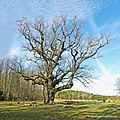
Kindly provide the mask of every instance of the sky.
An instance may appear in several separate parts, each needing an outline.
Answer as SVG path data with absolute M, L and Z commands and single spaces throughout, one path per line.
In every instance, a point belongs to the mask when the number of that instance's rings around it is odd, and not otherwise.
M 22 43 L 25 40 L 21 39 L 21 38 L 19 33 L 17 29 L 16 21 L 21 19 L 24 17 L 28 19 L 33 20 L 42 16 L 49 20 L 58 15 L 67 15 L 68 17 L 72 17 L 76 15 L 79 19 L 83 21 L 83 30 L 85 34 L 98 35 L 102 33 L 110 33 L 112 36 L 112 40 L 109 45 L 102 49 L 100 53 L 101 57 L 89 61 L 89 64 L 95 68 L 95 72 L 96 76 L 100 76 L 95 80 L 94 79 L 94 84 L 90 85 L 87 89 L 81 84 L 79 84 L 75 82 L 75 84 L 72 89 L 77 90 L 82 90 L 93 93 L 97 94 L 106 95 L 116 95 L 118 91 L 115 91 L 115 83 L 117 78 L 120 77 L 120 53 L 119 55 L 120 49 L 120 1 L 118 0 L 2 0 L 0 3 L 0 59 L 7 56 L 19 55 L 20 53 L 20 47 Z

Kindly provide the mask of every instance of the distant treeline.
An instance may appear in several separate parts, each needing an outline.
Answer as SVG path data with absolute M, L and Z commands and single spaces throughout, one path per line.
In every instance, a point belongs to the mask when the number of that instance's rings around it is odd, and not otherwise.
M 71 99 L 82 100 L 97 100 L 105 102 L 106 100 L 110 101 L 108 100 L 116 100 L 120 99 L 120 97 L 116 96 L 110 96 L 96 95 L 92 93 L 89 93 L 81 91 L 66 90 L 62 91 L 61 91 L 56 94 L 56 98 L 61 99 L 66 99 L 73 100 Z
M 11 59 L 7 58 L 0 61 L 0 100 L 13 100 L 11 101 L 18 100 L 31 100 L 42 99 L 42 91 L 40 86 L 36 85 L 31 85 L 33 84 L 29 81 L 25 81 L 17 72 L 17 71 L 13 71 L 11 68 L 12 65 L 14 61 Z M 29 71 L 27 71 L 28 73 L 29 75 Z M 17 68 L 15 69 L 17 70 Z

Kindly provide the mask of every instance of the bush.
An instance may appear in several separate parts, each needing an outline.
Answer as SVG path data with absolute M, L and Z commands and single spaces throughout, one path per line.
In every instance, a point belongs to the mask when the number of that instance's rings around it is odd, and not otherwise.
M 4 100 L 3 91 L 0 91 L 0 101 L 3 101 Z

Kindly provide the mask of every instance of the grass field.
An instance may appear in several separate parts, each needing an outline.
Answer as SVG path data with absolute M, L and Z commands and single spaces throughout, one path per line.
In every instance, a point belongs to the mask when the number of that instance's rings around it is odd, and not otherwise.
M 31 102 L 20 102 L 20 104 L 19 104 L 16 102 L 0 102 L 0 120 L 120 120 L 120 104 L 118 103 L 94 103 L 94 102 L 90 104 L 83 102 L 82 105 L 80 101 L 79 104 L 68 107 L 68 106 L 64 108 L 63 105 L 64 104 L 48 105 L 43 105 L 39 102 L 31 104 L 33 103 Z

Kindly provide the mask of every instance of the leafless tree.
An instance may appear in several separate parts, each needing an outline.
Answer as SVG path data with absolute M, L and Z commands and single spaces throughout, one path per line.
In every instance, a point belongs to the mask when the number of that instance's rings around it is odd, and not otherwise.
M 92 75 L 91 74 L 91 70 L 87 65 L 83 65 L 83 62 L 91 58 L 97 54 L 99 50 L 109 43 L 109 36 L 103 35 L 103 34 L 97 37 L 88 36 L 87 38 L 81 31 L 82 25 L 82 24 L 76 17 L 72 19 L 67 19 L 67 17 L 65 17 L 61 16 L 56 18 L 49 22 L 44 20 L 43 18 L 34 22 L 29 21 L 25 19 L 19 20 L 17 24 L 18 24 L 18 28 L 21 35 L 25 38 L 26 42 L 26 43 L 23 47 L 26 52 L 30 54 L 27 55 L 28 60 L 32 61 L 37 68 L 38 68 L 36 74 L 31 74 L 31 76 L 27 76 L 23 71 L 21 72 L 20 73 L 25 80 L 32 80 L 34 85 L 35 84 L 43 85 L 43 89 L 44 101 L 45 104 L 52 103 L 54 102 L 54 98 L 56 93 L 59 91 L 72 88 L 73 84 L 73 80 L 77 80 L 84 84 L 84 85 L 88 84 L 91 80 Z
M 120 76 L 116 81 L 115 85 L 116 89 L 114 90 L 116 90 L 118 95 L 120 95 Z

